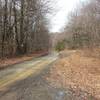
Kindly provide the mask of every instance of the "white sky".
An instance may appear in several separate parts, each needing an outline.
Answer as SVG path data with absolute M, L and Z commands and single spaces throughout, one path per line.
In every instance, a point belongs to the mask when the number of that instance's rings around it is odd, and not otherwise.
M 52 17 L 50 21 L 51 22 L 51 26 L 50 29 L 51 27 L 50 31 L 53 32 L 58 32 L 62 30 L 64 26 L 66 21 L 67 21 L 67 16 L 71 10 L 74 10 L 72 9 L 76 8 L 77 4 L 80 2 L 86 1 L 84 0 L 54 0 L 52 1 L 56 4 L 54 4 L 55 8 L 57 11 L 56 10 L 57 13 Z M 58 1 L 56 3 L 53 1 Z

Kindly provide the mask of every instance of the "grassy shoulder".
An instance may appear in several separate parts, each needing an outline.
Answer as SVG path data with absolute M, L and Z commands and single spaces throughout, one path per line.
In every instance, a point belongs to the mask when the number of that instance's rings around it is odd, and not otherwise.
M 96 97 L 100 99 L 100 60 L 99 56 L 100 52 L 100 48 L 99 50 L 97 49 L 98 50 L 94 49 L 96 50 L 82 50 L 70 51 L 66 51 L 68 50 L 63 51 L 60 57 L 62 58 L 60 59 L 55 63 L 51 69 L 49 74 L 47 78 L 46 78 L 49 83 L 50 81 L 51 85 L 65 88 L 71 87 L 74 90 L 80 90 L 85 91 Z M 70 55 L 67 54 L 70 52 Z M 65 56 L 62 56 L 63 55 Z

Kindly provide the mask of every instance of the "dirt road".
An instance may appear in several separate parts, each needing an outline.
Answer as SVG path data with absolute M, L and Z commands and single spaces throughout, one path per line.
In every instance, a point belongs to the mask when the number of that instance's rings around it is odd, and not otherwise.
M 83 100 L 82 98 L 86 93 L 81 91 L 81 95 L 79 96 L 77 96 L 73 95 L 73 91 L 69 89 L 68 90 L 56 88 L 57 87 L 50 86 L 50 84 L 46 82 L 44 76 L 49 72 L 49 68 L 50 68 L 52 63 L 58 58 L 57 55 L 50 55 L 48 56 L 39 58 L 31 60 L 32 61 L 26 61 L 22 63 L 14 65 L 12 65 L 14 66 L 7 69 L 0 71 L 0 100 Z M 97 100 L 92 97 L 88 96 L 86 100 Z

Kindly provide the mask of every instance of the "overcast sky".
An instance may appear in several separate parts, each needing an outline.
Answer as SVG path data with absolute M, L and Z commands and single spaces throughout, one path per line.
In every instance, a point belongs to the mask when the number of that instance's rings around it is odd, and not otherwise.
M 53 0 L 53 1 L 55 4 L 54 5 L 56 10 L 57 10 L 55 15 L 52 17 L 50 21 L 51 25 L 49 26 L 51 26 L 50 29 L 51 32 L 58 32 L 62 30 L 64 26 L 66 21 L 67 21 L 67 17 L 69 13 L 70 11 L 71 13 L 71 9 L 72 11 L 75 7 L 76 9 L 76 6 L 80 3 L 78 2 L 82 2 L 86 0 Z M 56 1 L 56 3 L 54 2 Z

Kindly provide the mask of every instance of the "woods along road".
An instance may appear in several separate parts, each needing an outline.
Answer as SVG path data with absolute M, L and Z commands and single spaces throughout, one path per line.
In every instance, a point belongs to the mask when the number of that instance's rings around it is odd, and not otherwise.
M 67 90 L 59 88 L 53 87 L 46 81 L 45 80 L 44 76 L 48 73 L 50 68 L 54 62 L 58 59 L 58 55 L 57 54 L 53 54 L 51 55 L 50 55 L 38 58 L 33 59 L 29 61 L 25 61 L 19 64 L 16 64 L 9 67 L 5 69 L 0 71 L 0 100 L 83 100 L 82 97 L 83 97 L 85 93 L 84 92 L 80 93 L 83 95 L 79 96 L 76 96 L 72 94 L 72 90 Z M 96 99 L 88 97 L 87 96 L 88 100 L 96 100 Z

